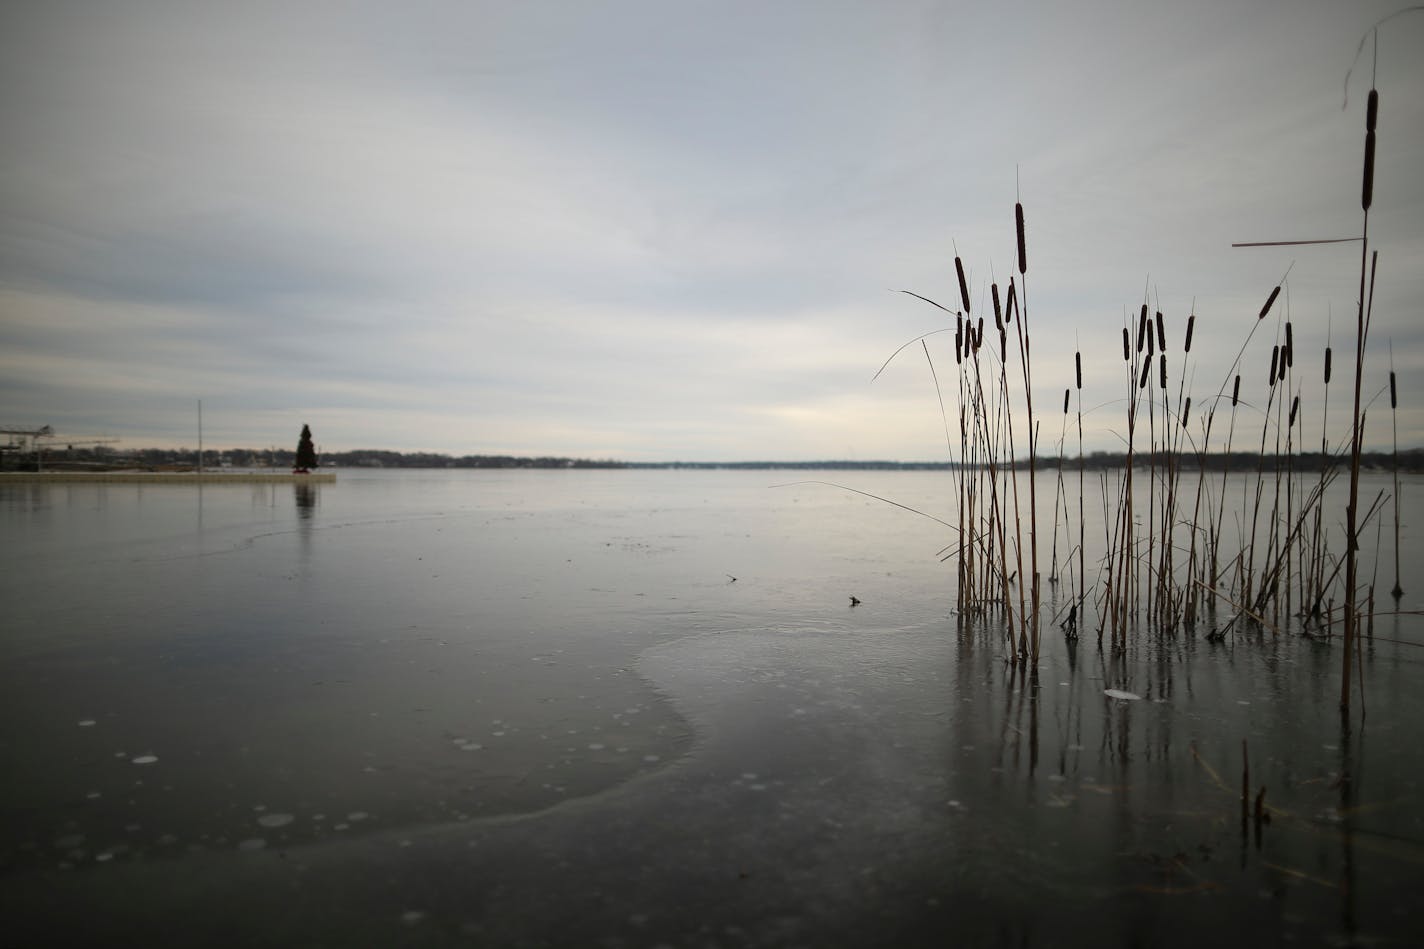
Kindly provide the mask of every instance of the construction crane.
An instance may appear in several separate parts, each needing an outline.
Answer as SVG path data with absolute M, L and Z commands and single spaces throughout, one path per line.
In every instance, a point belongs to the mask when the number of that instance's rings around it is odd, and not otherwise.
M 38 428 L 5 427 L 0 429 L 0 433 L 9 436 L 8 443 L 0 447 L 0 451 L 9 452 L 24 452 L 26 448 L 25 439 L 28 439 L 28 451 L 35 454 L 39 467 L 39 439 L 44 438 L 52 438 L 54 434 L 52 426 L 45 425 Z
M 37 470 L 42 468 L 42 458 L 43 446 L 40 439 L 53 440 L 58 438 L 51 425 L 45 425 L 38 428 L 10 427 L 0 427 L 0 434 L 9 436 L 7 443 L 0 446 L 0 451 L 35 454 Z M 72 450 L 77 447 L 90 447 L 115 443 L 118 439 L 110 438 L 83 438 L 64 441 L 65 450 Z
M 22 450 L 25 445 L 23 439 L 29 439 L 29 446 L 32 451 L 37 447 L 38 439 L 53 437 L 54 433 L 52 426 L 45 425 L 38 428 L 5 427 L 0 429 L 0 434 L 10 436 L 8 444 L 4 446 L 5 450 Z M 17 442 L 14 436 L 19 436 L 22 440 Z

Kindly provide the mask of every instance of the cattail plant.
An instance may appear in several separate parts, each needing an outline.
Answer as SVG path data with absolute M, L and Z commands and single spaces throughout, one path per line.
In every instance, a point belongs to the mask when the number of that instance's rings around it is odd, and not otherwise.
M 1396 601 L 1402 597 L 1403 592 L 1400 580 L 1400 494 L 1397 425 L 1397 394 L 1396 375 L 1393 367 L 1392 344 L 1391 340 L 1389 383 L 1392 429 L 1393 506 L 1394 512 L 1394 540 L 1395 582 L 1391 594 Z
M 1303 447 L 1315 404 L 1294 377 L 1297 343 L 1307 339 L 1294 331 L 1289 268 L 1265 298 L 1214 394 L 1191 392 L 1196 372 L 1190 362 L 1197 314 L 1188 315 L 1180 364 L 1168 346 L 1167 317 L 1148 289 L 1136 311 L 1123 313 L 1122 338 L 1126 461 L 1119 474 L 1099 478 L 1104 512 L 1097 580 L 1090 588 L 1087 558 L 1082 350 L 1074 351 L 1074 385 L 1064 389 L 1054 493 L 1049 583 L 1069 575 L 1073 611 L 1096 604 L 1099 639 L 1110 629 L 1113 653 L 1120 657 L 1131 636 L 1194 628 L 1201 609 L 1229 602 L 1238 618 L 1279 634 L 1292 616 L 1319 617 L 1321 603 L 1343 591 L 1347 669 L 1342 670 L 1342 706 L 1348 707 L 1360 622 L 1359 535 L 1384 500 L 1359 510 L 1359 469 L 1365 417 L 1360 377 L 1370 321 L 1377 259 L 1367 247 L 1378 95 L 1370 91 L 1361 197 L 1364 219 L 1350 448 L 1351 481 L 1344 558 L 1330 555 L 1323 498 L 1344 451 L 1341 438 L 1332 453 L 1329 405 L 1333 350 L 1326 337 L 1318 477 L 1305 475 Z M 1040 423 L 1035 413 L 1030 330 L 1026 300 L 1026 241 L 1023 205 L 1015 203 L 1015 270 L 1004 289 L 990 281 L 988 305 L 972 319 L 972 269 L 954 252 L 959 307 L 952 311 L 956 385 L 942 387 L 927 345 L 923 345 L 944 417 L 947 450 L 954 450 L 946 397 L 959 396 L 958 538 L 945 558 L 956 557 L 960 614 L 1001 618 L 1003 641 L 1015 669 L 1034 667 L 1040 658 L 1042 597 L 1038 556 L 1036 477 Z M 1079 506 L 1076 559 L 1064 456 L 1075 388 L 1077 400 Z M 1233 458 L 1234 431 L 1242 406 L 1262 419 L 1254 466 Z M 1236 493 L 1232 467 L 1240 480 L 1236 547 L 1223 550 L 1228 492 Z M 1273 312 L 1275 336 L 1267 365 L 1263 346 L 1246 352 L 1253 337 Z M 1395 509 L 1396 596 L 1400 596 L 1399 493 L 1396 434 Z M 1230 416 L 1223 446 L 1214 445 L 1216 411 L 1229 407 Z M 1389 393 L 1397 432 L 1397 382 L 1391 364 Z M 1193 454 L 1198 468 L 1191 512 L 1187 496 Z M 1208 459 L 1220 455 L 1221 481 L 1208 477 Z M 998 345 L 985 345 L 985 323 L 991 314 Z M 1265 368 L 1264 399 L 1253 396 Z M 1058 561 L 1060 530 L 1064 530 L 1065 560 Z
M 1074 605 L 1080 614 L 1083 610 L 1086 600 L 1084 491 L 1084 460 L 1082 438 L 1082 365 L 1081 350 L 1076 350 L 1075 355 L 1075 386 L 1078 396 L 1077 419 L 1079 474 L 1079 542 L 1078 546 L 1079 568 L 1077 575 Z
M 1373 188 L 1376 130 L 1379 97 L 1376 89 L 1371 88 L 1367 101 L 1366 132 L 1361 202 L 1362 213 L 1360 282 L 1357 306 L 1356 345 L 1352 419 L 1349 492 L 1346 513 L 1346 571 L 1344 597 L 1344 651 L 1340 708 L 1347 711 L 1350 703 L 1352 651 L 1356 644 L 1358 618 L 1357 605 L 1358 559 L 1358 526 L 1359 475 L 1363 434 L 1361 399 L 1365 349 L 1371 312 L 1366 297 L 1369 251 L 1368 228 Z

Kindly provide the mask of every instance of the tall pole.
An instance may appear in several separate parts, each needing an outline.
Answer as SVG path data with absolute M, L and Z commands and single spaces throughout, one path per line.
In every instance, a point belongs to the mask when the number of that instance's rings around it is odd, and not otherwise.
M 198 458 L 197 469 L 200 476 L 203 472 L 203 451 L 202 428 L 202 400 L 198 398 L 197 403 L 198 437 Z

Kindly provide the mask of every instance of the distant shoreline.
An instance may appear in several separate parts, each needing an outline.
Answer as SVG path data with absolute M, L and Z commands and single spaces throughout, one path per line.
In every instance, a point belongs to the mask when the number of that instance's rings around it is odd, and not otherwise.
M 94 480 L 111 475 L 126 482 L 145 474 L 166 482 L 187 475 L 208 483 L 220 479 L 267 482 L 276 479 L 331 479 L 335 469 L 520 470 L 750 470 L 821 471 L 941 471 L 988 470 L 985 465 L 938 461 L 842 460 L 780 461 L 628 461 L 579 459 L 549 456 L 468 455 L 464 456 L 372 450 L 323 453 L 320 467 L 309 475 L 290 475 L 292 452 L 260 453 L 239 450 L 205 453 L 203 474 L 198 475 L 195 452 L 145 449 L 128 458 L 92 452 L 54 453 L 44 459 L 44 478 L 61 475 L 72 480 Z M 1348 458 L 1333 453 L 1307 452 L 1280 455 L 1245 452 L 1195 454 L 1138 451 L 1132 461 L 1139 471 L 1153 466 L 1181 471 L 1244 471 L 1289 469 L 1299 473 L 1348 467 Z M 1037 469 L 1040 473 L 1083 469 L 1096 471 L 1124 469 L 1128 459 L 1125 453 L 1093 452 L 1084 456 L 1038 457 Z M 1400 450 L 1397 461 L 1400 472 L 1424 473 L 1424 448 Z M 1391 452 L 1373 451 L 1362 454 L 1362 468 L 1393 471 L 1397 460 Z M 24 469 L 0 471 L 0 478 L 35 477 L 35 459 L 25 459 Z M 999 466 L 999 470 L 1027 471 L 1027 458 Z
M 327 484 L 336 483 L 336 471 L 325 471 L 306 474 L 295 474 L 287 472 L 265 472 L 203 471 L 173 472 L 117 470 L 113 471 L 62 471 L 28 472 L 20 471 L 0 473 L 0 483 L 50 483 L 202 484 L 223 483 L 271 484 L 282 483 L 314 483 Z

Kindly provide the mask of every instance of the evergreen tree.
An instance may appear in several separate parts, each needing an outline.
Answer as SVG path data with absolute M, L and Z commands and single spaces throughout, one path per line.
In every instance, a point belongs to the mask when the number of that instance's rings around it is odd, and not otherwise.
M 299 442 L 296 450 L 293 473 L 306 473 L 311 469 L 317 467 L 318 462 L 309 426 L 304 423 L 300 436 Z

